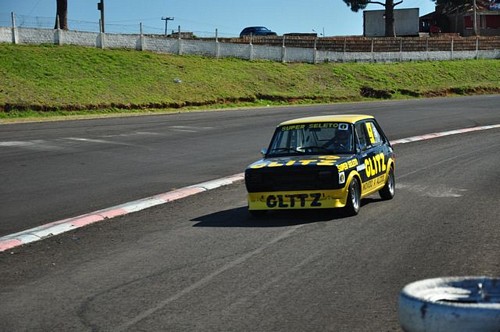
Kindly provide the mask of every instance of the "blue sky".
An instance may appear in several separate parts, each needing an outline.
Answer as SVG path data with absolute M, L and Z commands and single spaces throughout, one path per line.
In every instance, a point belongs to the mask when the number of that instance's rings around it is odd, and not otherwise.
M 182 31 L 191 31 L 199 36 L 206 37 L 215 35 L 216 28 L 220 37 L 236 37 L 245 26 L 263 25 L 280 34 L 292 32 L 315 32 L 329 36 L 363 35 L 363 12 L 354 13 L 340 0 L 220 0 L 216 1 L 194 0 L 105 0 L 105 19 L 107 32 L 138 33 L 139 23 L 143 24 L 145 33 L 163 33 L 165 29 L 165 22 L 161 17 L 174 17 L 174 21 L 168 21 L 168 30 L 176 29 L 180 25 Z M 7 25 L 10 21 L 10 13 L 15 12 L 19 22 L 24 20 L 48 27 L 53 23 L 56 10 L 56 0 L 0 0 L 0 25 Z M 68 17 L 70 29 L 85 30 L 86 23 L 95 23 L 96 28 L 100 16 L 97 6 L 98 0 L 68 0 Z M 434 3 L 430 0 L 406 0 L 396 8 L 420 8 L 420 17 L 434 10 Z M 372 4 L 366 10 L 382 10 L 383 6 Z

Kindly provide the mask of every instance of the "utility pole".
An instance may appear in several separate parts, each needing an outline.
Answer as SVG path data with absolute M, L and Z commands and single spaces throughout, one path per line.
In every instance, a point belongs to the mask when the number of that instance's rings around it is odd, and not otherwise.
M 100 27 L 100 32 L 103 33 L 105 32 L 104 9 L 104 0 L 100 0 L 99 4 L 98 2 L 97 5 L 97 9 L 101 12 Z
M 173 21 L 174 19 L 174 17 L 162 17 L 161 19 L 165 21 L 165 36 L 167 36 L 168 32 L 168 21 L 171 20 Z
M 477 36 L 478 36 L 477 19 L 477 13 L 476 4 L 477 6 L 476 0 L 473 0 L 473 23 L 474 35 Z

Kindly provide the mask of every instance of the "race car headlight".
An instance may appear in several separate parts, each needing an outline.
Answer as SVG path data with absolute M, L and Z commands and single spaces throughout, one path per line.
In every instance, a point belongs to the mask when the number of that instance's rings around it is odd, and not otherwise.
M 344 184 L 346 180 L 345 177 L 345 172 L 340 172 L 339 175 L 339 184 Z

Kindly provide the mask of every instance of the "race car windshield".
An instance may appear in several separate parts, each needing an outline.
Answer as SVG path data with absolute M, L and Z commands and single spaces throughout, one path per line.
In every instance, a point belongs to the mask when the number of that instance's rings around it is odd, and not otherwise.
M 294 124 L 281 126 L 276 129 L 267 154 L 268 157 L 277 156 L 284 156 L 310 154 L 344 154 L 353 153 L 353 134 L 352 125 L 347 123 L 331 122 L 322 122 L 320 123 Z

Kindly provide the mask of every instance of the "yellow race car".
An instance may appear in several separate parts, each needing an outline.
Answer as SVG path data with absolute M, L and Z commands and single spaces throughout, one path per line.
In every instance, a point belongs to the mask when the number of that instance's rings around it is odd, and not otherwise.
M 395 192 L 395 155 L 389 141 L 373 116 L 367 115 L 333 115 L 299 118 L 278 124 L 268 148 L 262 150 L 263 159 L 249 165 L 245 171 L 245 183 L 248 194 L 248 209 L 251 214 L 259 216 L 268 211 L 296 209 L 318 209 L 343 208 L 348 215 L 357 215 L 361 205 L 361 199 L 376 192 L 384 199 L 393 199 Z

